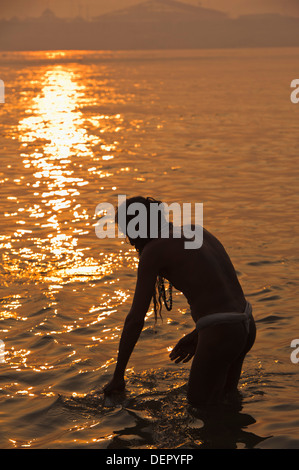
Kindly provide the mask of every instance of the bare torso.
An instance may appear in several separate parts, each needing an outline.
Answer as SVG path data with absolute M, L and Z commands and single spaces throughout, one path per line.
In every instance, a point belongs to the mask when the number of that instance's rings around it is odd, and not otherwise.
M 157 239 L 152 241 L 146 246 L 147 256 L 151 255 L 156 264 L 157 273 L 170 281 L 175 288 L 184 294 L 190 306 L 192 318 L 195 322 L 201 317 L 212 313 L 229 312 L 243 312 L 245 307 L 246 301 L 234 268 L 229 257 L 221 243 L 211 234 L 205 229 L 202 248 L 196 249 L 185 249 L 183 239 Z

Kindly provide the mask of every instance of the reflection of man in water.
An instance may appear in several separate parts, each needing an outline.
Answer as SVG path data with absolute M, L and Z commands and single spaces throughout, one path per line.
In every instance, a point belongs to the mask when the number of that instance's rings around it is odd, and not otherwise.
M 165 295 L 162 279 L 166 279 L 178 290 L 184 294 L 190 306 L 192 317 L 197 327 L 179 341 L 170 354 L 170 358 L 176 362 L 187 362 L 193 357 L 188 384 L 187 396 L 189 403 L 195 406 L 218 403 L 225 398 L 236 394 L 244 358 L 254 344 L 256 331 L 250 305 L 246 300 L 230 258 L 219 241 L 207 231 L 203 231 L 203 243 L 200 248 L 189 250 L 184 247 L 185 238 L 173 238 L 171 223 L 169 228 L 170 238 L 155 238 L 145 237 L 129 238 L 130 243 L 136 248 L 140 256 L 135 294 L 130 311 L 126 318 L 119 346 L 119 353 L 113 378 L 103 391 L 107 394 L 125 389 L 124 374 L 131 354 L 143 328 L 144 320 L 152 298 L 154 302 L 155 318 L 161 310 L 161 301 Z M 135 197 L 124 202 L 127 211 L 130 204 L 137 202 L 144 204 L 149 215 L 150 205 L 160 203 L 150 198 Z M 126 221 L 127 225 L 134 216 L 127 216 Z M 149 223 L 146 232 L 150 234 Z M 119 227 L 126 233 L 126 227 Z M 158 289 L 155 288 L 159 279 Z M 164 225 L 162 219 L 159 224 Z

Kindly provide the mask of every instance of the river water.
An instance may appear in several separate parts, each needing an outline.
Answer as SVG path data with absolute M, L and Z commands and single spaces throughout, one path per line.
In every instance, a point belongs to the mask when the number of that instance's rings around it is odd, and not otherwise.
M 298 252 L 298 144 L 299 106 L 290 101 L 290 82 L 298 76 L 299 49 L 285 49 L 107 52 L 21 52 L 0 54 L 0 77 L 5 83 L 5 104 L 0 104 L 1 145 L 0 154 L 0 256 L 0 338 L 3 342 L 0 369 L 0 448 L 97 448 L 101 449 L 136 448 L 299 448 L 299 365 L 291 361 L 291 341 L 299 337 L 297 305 L 299 259 Z M 163 311 L 163 321 L 155 324 L 151 306 L 142 334 L 129 363 L 126 396 L 106 403 L 97 391 L 111 379 L 124 318 L 128 312 L 134 291 L 138 260 L 130 245 L 120 239 L 98 239 L 95 233 L 95 208 L 101 202 L 116 203 L 118 194 L 152 196 L 168 203 L 176 202 L 203 203 L 205 227 L 219 238 L 231 256 L 247 298 L 252 303 L 257 324 L 257 339 L 245 362 L 240 384 L 243 408 L 207 422 L 186 405 L 186 385 L 190 363 L 176 366 L 168 358 L 169 352 L 179 339 L 194 327 L 186 301 L 180 292 L 174 292 L 173 312 Z

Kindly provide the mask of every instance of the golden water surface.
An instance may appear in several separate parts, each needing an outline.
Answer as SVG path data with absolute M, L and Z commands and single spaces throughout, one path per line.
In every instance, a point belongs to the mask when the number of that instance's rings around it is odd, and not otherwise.
M 90 448 L 259 447 L 299 447 L 298 365 L 291 362 L 291 341 L 299 336 L 297 313 L 298 272 L 298 141 L 299 107 L 290 101 L 290 82 L 298 76 L 299 49 L 257 49 L 226 51 L 69 52 L 0 53 L 0 77 L 5 81 L 6 103 L 0 105 L 1 140 L 0 161 L 0 252 L 1 258 L 0 337 L 5 347 L 4 359 L 0 365 L 0 448 L 64 448 L 81 447 Z M 245 362 L 240 387 L 243 398 L 243 410 L 236 416 L 231 416 L 214 432 L 188 410 L 185 394 L 190 364 L 174 365 L 167 356 L 178 339 L 194 327 L 187 304 L 181 293 L 175 291 L 173 312 L 163 312 L 164 320 L 155 326 L 151 308 L 143 332 L 129 364 L 126 401 L 111 407 L 103 406 L 103 397 L 92 393 L 107 383 L 113 371 L 122 325 L 134 293 L 138 260 L 134 251 L 123 239 L 97 239 L 95 207 L 102 202 L 116 203 L 118 194 L 152 196 L 168 202 L 204 203 L 204 226 L 218 236 L 232 258 L 247 297 L 253 305 L 258 331 L 256 343 Z

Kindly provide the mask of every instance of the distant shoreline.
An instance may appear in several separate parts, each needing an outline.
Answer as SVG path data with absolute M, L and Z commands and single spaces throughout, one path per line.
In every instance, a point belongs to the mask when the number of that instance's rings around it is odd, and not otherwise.
M 82 19 L 68 20 L 53 18 L 45 18 L 25 20 L 0 20 L 0 51 L 13 51 L 86 50 L 92 51 L 101 50 L 167 50 L 190 49 L 230 49 L 282 47 L 299 47 L 299 18 L 284 17 L 279 15 L 253 15 L 239 17 L 235 19 L 227 18 L 204 21 L 200 19 L 188 20 L 178 18 L 167 21 L 162 18 L 158 21 L 126 19 L 122 21 L 110 19 L 109 21 L 101 19 L 92 21 Z
M 249 47 L 245 46 L 225 47 L 205 47 L 183 48 L 165 48 L 155 49 L 151 48 L 141 49 L 16 49 L 18 50 L 10 49 L 0 49 L 0 54 L 5 57 L 6 54 L 22 54 L 27 52 L 36 53 L 48 53 L 59 54 L 61 56 L 49 57 L 46 59 L 52 59 L 56 61 L 74 61 L 72 57 L 68 58 L 60 54 L 76 54 L 88 53 L 92 54 L 97 53 L 118 53 L 116 52 L 125 53 L 142 53 L 147 52 L 151 53 L 168 52 L 185 52 L 190 51 L 194 52 L 199 51 L 234 51 L 250 51 L 254 50 L 263 51 L 282 49 L 280 50 L 295 49 L 293 50 L 299 49 L 299 44 L 292 46 L 253 46 Z M 101 60 L 119 60 L 121 57 L 115 57 L 103 56 Z M 190 59 L 193 57 L 182 57 L 182 59 Z M 172 56 L 175 60 L 178 57 Z M 131 58 L 135 60 L 135 57 Z M 147 58 L 151 60 L 151 57 Z M 157 57 L 153 58 L 157 60 Z

